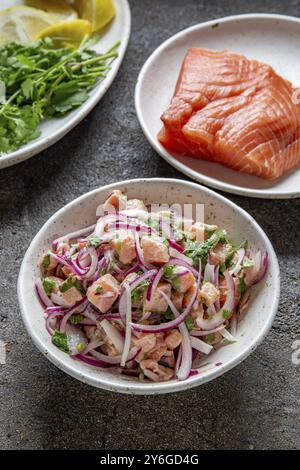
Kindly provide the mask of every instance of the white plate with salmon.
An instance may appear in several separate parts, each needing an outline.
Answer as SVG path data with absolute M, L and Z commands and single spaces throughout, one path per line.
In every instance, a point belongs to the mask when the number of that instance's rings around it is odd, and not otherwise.
M 196 25 L 180 32 L 163 43 L 148 59 L 141 70 L 137 83 L 135 97 L 137 115 L 144 133 L 153 148 L 170 164 L 186 175 L 209 186 L 225 191 L 246 196 L 264 198 L 295 198 L 300 196 L 300 88 L 300 66 L 297 58 L 300 45 L 300 18 L 269 14 L 250 14 L 223 18 Z

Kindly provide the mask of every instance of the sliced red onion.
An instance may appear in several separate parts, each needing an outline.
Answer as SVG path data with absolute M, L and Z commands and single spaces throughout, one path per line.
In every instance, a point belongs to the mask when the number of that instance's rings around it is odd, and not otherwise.
M 81 349 L 82 350 L 86 350 L 85 349 L 88 345 L 88 341 L 85 335 L 81 329 L 77 328 L 73 325 L 67 324 L 65 327 L 64 331 L 67 337 L 67 341 L 68 345 L 71 355 L 75 355 L 79 353 Z M 80 350 L 78 349 L 80 344 L 81 347 Z M 61 328 L 60 326 L 60 331 L 62 331 Z
M 237 261 L 235 265 L 230 271 L 231 274 L 233 275 L 237 275 L 241 268 L 242 262 L 244 258 L 245 254 L 245 250 L 244 248 L 240 248 L 237 252 L 238 257 Z
M 86 309 L 88 302 L 88 301 L 85 296 L 83 299 L 82 299 L 72 307 L 68 310 L 65 312 L 60 324 L 60 332 L 64 333 L 65 332 L 68 320 L 73 314 L 81 313 Z
M 181 345 L 182 355 L 180 364 L 179 368 L 177 372 L 177 378 L 180 380 L 185 380 L 189 375 L 192 365 L 192 350 L 191 339 L 187 328 L 184 322 L 181 322 L 178 326 L 180 332 L 182 336 L 182 340 Z M 170 303 L 168 302 L 171 309 L 176 319 L 178 319 L 180 316 L 179 312 L 169 298 L 165 294 L 165 300 L 169 299 Z M 200 273 L 199 276 L 200 279 Z
M 222 336 L 230 342 L 235 342 L 237 341 L 235 337 L 225 328 L 226 329 L 221 330 L 220 332 Z
M 54 318 L 50 316 L 48 316 L 46 320 L 45 325 L 46 329 L 50 336 L 52 336 L 53 335 L 56 328 L 56 318 Z
M 128 358 L 129 350 L 130 350 L 131 338 L 131 324 L 132 316 L 131 295 L 131 290 L 128 284 L 126 282 L 124 283 L 125 293 L 126 309 L 125 316 L 126 320 L 125 321 L 126 326 L 125 335 L 125 341 L 120 365 L 124 367 Z
M 139 376 L 139 372 L 138 369 L 128 368 L 130 369 L 124 368 L 119 368 L 118 371 L 121 374 L 126 375 L 132 377 L 137 377 Z
M 120 313 L 109 313 L 105 314 L 102 314 L 98 316 L 97 317 L 97 321 L 103 321 L 101 320 L 105 319 L 109 321 L 117 321 L 121 319 Z
M 76 260 L 76 262 L 80 269 L 84 269 L 89 267 L 91 263 L 91 258 L 87 249 L 86 248 L 79 250 Z
M 94 235 L 100 238 L 100 240 L 104 232 L 106 225 L 116 220 L 117 220 L 118 216 L 116 213 L 114 214 L 108 214 L 98 219 L 96 226 L 95 225 Z
M 96 358 L 100 360 L 105 363 L 113 365 L 120 365 L 122 357 L 121 355 L 112 356 L 108 356 L 97 351 L 93 350 L 89 352 Z M 137 355 L 140 351 L 141 349 L 137 347 L 133 347 L 128 353 L 127 359 L 126 362 L 132 361 Z
M 93 350 L 96 349 L 104 344 L 104 341 L 102 340 L 96 339 L 90 342 L 89 342 L 85 349 L 84 348 L 83 354 L 87 354 Z
M 155 373 L 153 371 L 149 371 L 151 370 L 145 368 L 144 370 L 143 368 L 143 374 L 149 379 L 155 382 L 158 382 L 159 380 L 159 376 Z
M 134 235 L 135 241 L 135 245 L 137 258 L 139 262 L 140 265 L 147 268 L 144 257 L 142 249 L 140 245 L 140 242 L 138 234 L 135 231 Z
M 93 225 L 67 234 L 54 240 L 52 245 L 54 250 L 56 250 L 59 243 L 64 242 L 68 242 L 71 240 L 78 239 L 76 238 L 87 236 L 92 233 L 95 228 L 95 224 L 93 224 Z
M 204 276 L 204 280 L 208 281 L 209 282 L 214 283 L 215 279 L 215 266 L 207 262 L 206 267 L 205 265 Z
M 137 272 L 139 269 L 139 265 L 137 262 L 136 264 L 127 270 L 124 274 L 124 276 L 128 276 L 130 274 Z
M 52 316 L 57 314 L 61 314 L 65 313 L 68 309 L 67 307 L 50 306 L 46 308 L 45 313 Z
M 256 254 L 254 258 L 254 266 L 246 271 L 245 281 L 248 287 L 249 287 L 261 281 L 265 275 L 268 267 L 268 253 L 266 252 L 262 252 L 259 250 Z
M 227 269 L 224 274 L 227 286 L 227 293 L 226 300 L 222 308 L 214 315 L 210 319 L 205 319 L 198 316 L 196 320 L 197 325 L 203 330 L 211 330 L 219 326 L 224 323 L 225 319 L 223 316 L 223 311 L 225 310 L 233 313 L 235 302 L 235 287 L 233 278 Z
M 219 288 L 219 266 L 218 264 L 215 268 L 214 279 L 214 283 L 217 288 Z M 221 301 L 217 300 L 214 305 L 218 312 L 219 309 L 220 311 L 220 302 Z
M 98 262 L 98 256 L 95 247 L 89 247 L 87 250 L 88 253 L 91 259 L 91 262 L 88 270 L 85 274 L 84 277 L 86 279 L 90 279 L 95 273 L 97 268 Z
M 255 280 L 255 284 L 261 281 L 264 277 L 267 271 L 268 267 L 268 253 L 266 252 L 265 251 L 262 255 L 261 264 L 260 269 Z
M 249 305 L 250 299 L 250 292 L 248 291 L 246 291 L 243 296 L 238 307 L 238 312 L 239 322 L 243 317 L 245 315 L 243 315 L 246 311 Z
M 131 291 L 137 287 L 143 282 L 148 279 L 152 277 L 156 274 L 157 270 L 153 269 L 155 270 L 152 270 L 148 271 L 140 276 L 137 277 L 129 283 L 129 288 L 130 286 Z M 124 321 L 126 317 L 126 305 L 125 290 L 123 289 L 119 299 L 119 310 L 121 318 Z
M 236 313 L 234 313 L 231 318 L 230 321 L 231 331 L 231 335 L 232 333 L 233 337 L 235 337 L 237 333 L 237 317 Z
M 103 257 L 100 262 L 98 268 L 96 272 L 90 279 L 90 280 L 92 283 L 99 279 L 100 275 L 101 276 L 103 269 L 106 272 L 107 261 L 105 257 Z
M 199 375 L 199 371 L 194 369 L 191 369 L 189 376 L 190 377 L 194 376 Z
M 176 377 L 181 363 L 182 355 L 182 349 L 181 344 L 178 351 L 178 353 L 174 369 L 174 373 Z
M 60 306 L 69 308 L 70 306 L 63 298 L 62 296 L 53 292 L 52 294 L 51 292 L 51 299 L 53 303 Z
M 172 239 L 168 240 L 169 242 L 169 246 L 176 250 L 177 251 L 181 253 L 183 253 L 184 249 L 181 245 L 174 240 Z
M 112 342 L 114 345 L 119 354 L 121 354 L 124 348 L 124 338 L 121 334 L 119 330 L 108 321 L 108 320 L 105 319 L 100 322 L 101 326 L 104 330 L 106 334 Z
M 215 333 L 224 329 L 225 327 L 225 325 L 221 325 L 221 326 L 214 328 L 214 329 L 202 331 L 203 330 L 192 330 L 190 333 L 191 336 L 200 337 L 209 335 Z
M 171 245 L 169 248 L 169 252 L 170 256 L 180 260 L 184 262 L 189 266 L 192 266 L 193 264 L 193 263 L 192 259 L 188 257 L 181 252 L 180 252 L 176 249 L 174 249 Z
M 133 329 L 137 331 L 146 332 L 157 332 L 155 333 L 169 331 L 170 329 L 177 328 L 185 319 L 189 314 L 194 304 L 197 299 L 201 280 L 201 261 L 199 267 L 198 278 L 196 288 L 194 293 L 187 307 L 178 317 L 171 321 L 157 325 L 146 325 L 135 323 L 131 324 Z M 175 316 L 176 317 L 177 310 L 170 298 L 162 291 L 160 289 L 160 293 L 164 298 L 168 304 Z
M 164 267 L 161 267 L 153 277 L 147 289 L 146 296 L 147 301 L 150 301 L 155 291 L 156 290 L 160 280 L 162 277 L 164 273 Z
M 53 303 L 49 298 L 46 293 L 44 289 L 43 284 L 40 278 L 36 281 L 35 285 L 36 291 L 39 299 L 43 307 L 52 307 L 53 305 Z
M 79 354 L 72 356 L 73 359 L 79 360 L 93 366 L 101 368 L 112 367 L 106 363 L 105 363 L 87 355 Z
M 213 348 L 214 347 L 210 345 L 201 340 L 194 336 L 191 336 L 190 340 L 191 342 L 192 348 L 193 348 L 202 353 L 208 355 L 211 351 Z

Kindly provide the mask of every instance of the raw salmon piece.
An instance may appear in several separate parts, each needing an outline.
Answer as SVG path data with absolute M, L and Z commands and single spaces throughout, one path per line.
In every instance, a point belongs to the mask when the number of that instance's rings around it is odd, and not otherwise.
M 300 106 L 294 99 L 299 90 L 294 89 L 290 82 L 277 75 L 270 66 L 227 51 L 218 52 L 199 48 L 191 48 L 186 54 L 171 103 L 161 118 L 165 126 L 158 135 L 161 144 L 170 150 L 223 164 L 233 169 L 270 179 L 275 179 L 300 162 Z

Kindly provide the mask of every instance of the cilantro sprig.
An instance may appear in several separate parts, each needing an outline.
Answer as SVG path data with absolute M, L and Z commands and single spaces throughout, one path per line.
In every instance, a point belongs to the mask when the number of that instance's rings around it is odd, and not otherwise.
M 77 50 L 69 48 L 54 49 L 52 40 L 47 38 L 26 45 L 10 43 L 0 48 L 0 80 L 5 93 L 0 105 L 0 154 L 13 151 L 39 136 L 38 124 L 46 117 L 62 117 L 85 102 L 89 96 L 89 92 L 99 80 L 103 80 L 110 69 L 110 64 L 118 55 L 117 50 L 119 43 L 105 53 L 99 54 L 89 48 L 94 44 L 89 40 L 85 39 Z

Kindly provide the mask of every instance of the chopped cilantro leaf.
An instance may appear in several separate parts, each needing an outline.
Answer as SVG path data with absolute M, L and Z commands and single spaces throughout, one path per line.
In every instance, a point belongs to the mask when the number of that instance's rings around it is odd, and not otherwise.
M 96 293 L 99 294 L 103 294 L 104 290 L 102 286 L 98 285 L 96 287 Z
M 93 236 L 95 237 L 90 237 L 89 240 L 89 244 L 94 247 L 97 248 L 98 248 L 101 243 L 101 241 L 99 237 L 97 236 Z
M 68 321 L 72 324 L 77 324 L 81 322 L 85 318 L 84 316 L 79 314 L 76 314 L 69 317 Z
M 228 242 L 227 234 L 225 230 L 216 230 L 207 240 L 203 241 L 190 242 L 184 253 L 193 260 L 194 267 L 199 265 L 199 259 L 204 260 L 202 261 L 207 261 L 207 258 L 209 251 L 216 247 L 217 244 L 220 243 L 224 244 Z
M 215 335 L 216 334 L 212 333 L 206 336 L 207 343 L 208 341 L 209 343 L 214 341 L 215 339 Z
M 81 282 L 78 278 L 75 278 L 74 285 L 78 292 L 83 296 L 85 295 L 85 291 Z
M 44 256 L 42 263 L 43 268 L 46 270 L 49 268 L 50 264 L 50 255 L 45 255 L 47 256 Z
M 173 313 L 172 310 L 168 307 L 167 311 L 163 313 L 164 316 L 166 320 L 173 320 L 175 318 Z
M 189 332 L 193 330 L 195 327 L 194 321 L 191 315 L 188 315 L 186 319 L 185 318 L 185 323 L 187 328 Z
M 242 295 L 243 295 L 247 289 L 247 286 L 245 282 L 244 278 L 240 278 L 239 281 L 238 288 L 237 286 L 238 292 Z
M 73 287 L 73 280 L 72 276 L 69 276 L 66 281 L 63 282 L 59 288 L 62 293 L 66 292 L 67 291 Z
M 51 339 L 52 343 L 53 344 L 57 347 L 64 352 L 68 353 L 69 351 L 68 343 L 67 339 L 67 335 L 56 330 Z
M 45 278 L 43 281 L 43 287 L 47 295 L 50 295 L 52 292 L 55 286 L 55 282 L 51 279 L 49 278 Z
M 253 267 L 255 263 L 254 264 L 254 260 L 250 259 L 244 259 L 243 263 L 242 264 L 242 268 L 248 268 Z
M 222 312 L 222 315 L 224 319 L 228 319 L 230 317 L 231 313 L 230 311 L 224 309 Z

